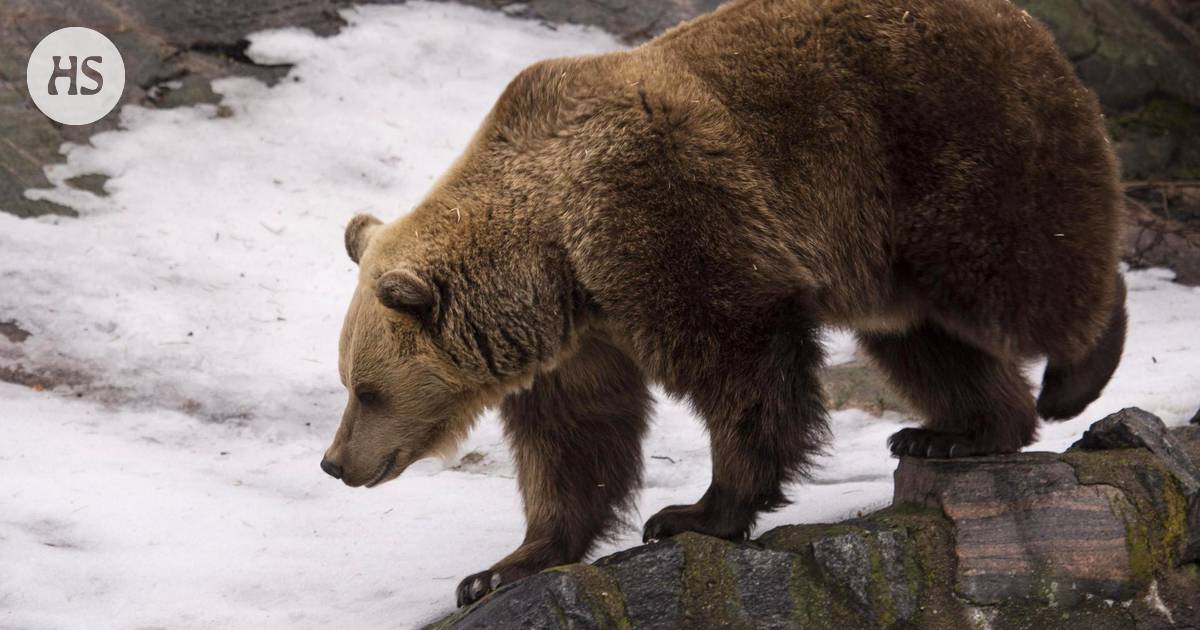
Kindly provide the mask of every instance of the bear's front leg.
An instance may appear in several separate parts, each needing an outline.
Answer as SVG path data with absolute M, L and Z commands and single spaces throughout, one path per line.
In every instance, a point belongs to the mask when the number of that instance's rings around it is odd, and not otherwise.
M 675 366 L 672 388 L 688 396 L 705 422 L 710 438 L 712 457 L 712 484 L 696 504 L 669 506 L 651 517 L 644 526 L 643 540 L 650 541 L 690 531 L 732 540 L 746 539 L 760 512 L 776 509 L 787 502 L 781 486 L 802 476 L 829 433 L 817 372 L 824 359 L 816 325 L 806 320 L 803 309 L 779 308 L 777 318 L 759 327 L 747 322 L 732 333 L 697 340 L 706 347 L 685 365 Z
M 495 589 L 552 566 L 580 561 L 597 538 L 616 522 L 620 509 L 627 507 L 632 491 L 640 484 L 642 468 L 641 444 L 651 400 L 642 370 L 608 340 L 593 333 L 581 341 L 578 351 L 552 372 L 539 374 L 530 389 L 510 395 L 501 406 L 501 418 L 513 449 L 528 527 L 523 545 L 489 569 L 466 577 L 457 588 L 458 606 L 468 605 Z

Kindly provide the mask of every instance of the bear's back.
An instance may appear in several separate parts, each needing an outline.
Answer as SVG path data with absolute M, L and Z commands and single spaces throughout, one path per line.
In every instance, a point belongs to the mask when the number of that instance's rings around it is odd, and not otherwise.
M 830 291 L 831 309 L 851 310 L 884 292 L 914 294 L 933 309 L 982 324 L 1022 318 L 1030 329 L 1065 330 L 1068 323 L 1105 310 L 1106 290 L 1083 299 L 1071 287 L 1107 285 L 1116 263 L 1120 197 L 1115 159 L 1106 138 L 1099 106 L 1041 24 L 1007 0 L 915 0 L 898 5 L 882 0 L 745 0 L 673 29 L 647 46 L 696 76 L 713 94 L 787 206 L 775 209 L 794 230 L 784 237 L 804 243 L 803 256 Z

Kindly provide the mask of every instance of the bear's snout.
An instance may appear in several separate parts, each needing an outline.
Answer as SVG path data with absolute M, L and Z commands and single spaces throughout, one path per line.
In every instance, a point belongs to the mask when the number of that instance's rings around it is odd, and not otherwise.
M 323 457 L 320 463 L 321 469 L 326 473 L 336 479 L 342 479 L 343 471 L 342 466 L 341 466 L 330 461 L 325 457 Z

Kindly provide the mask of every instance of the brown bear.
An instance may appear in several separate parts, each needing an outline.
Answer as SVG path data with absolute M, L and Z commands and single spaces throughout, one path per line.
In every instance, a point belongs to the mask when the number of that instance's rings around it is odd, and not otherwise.
M 546 567 L 580 560 L 615 521 L 639 484 L 651 382 L 691 402 L 711 436 L 711 486 L 695 504 L 666 507 L 645 524 L 646 540 L 691 531 L 731 539 L 745 538 L 759 513 L 785 504 L 784 484 L 803 478 L 829 434 L 817 371 L 822 362 L 820 326 L 846 326 L 921 414 L 925 426 L 901 430 L 888 441 L 893 454 L 940 458 L 1014 452 L 1034 440 L 1037 417 L 1070 418 L 1096 398 L 1119 361 L 1125 332 L 1124 288 L 1118 272 L 1118 175 L 1096 100 L 1078 80 L 1042 25 L 1005 0 L 741 0 L 629 51 L 538 63 L 519 74 L 504 91 L 466 150 L 418 207 L 390 225 L 359 215 L 346 227 L 346 246 L 361 272 L 341 337 L 339 369 L 350 400 L 321 468 L 351 486 L 373 486 L 396 477 L 413 461 L 456 444 L 482 409 L 497 405 L 513 449 L 528 527 L 523 544 L 489 569 L 462 581 L 459 604 Z M 1036 356 L 1049 359 L 1036 405 L 1020 364 Z

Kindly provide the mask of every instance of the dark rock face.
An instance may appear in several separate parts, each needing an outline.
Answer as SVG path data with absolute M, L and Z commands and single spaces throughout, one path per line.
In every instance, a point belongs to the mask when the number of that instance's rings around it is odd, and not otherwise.
M 1200 101 L 1200 85 L 1196 74 L 1200 67 L 1200 56 L 1195 52 L 1199 42 L 1194 27 L 1176 17 L 1171 9 L 1153 0 L 1136 0 L 1091 2 L 1048 0 L 1020 0 L 1019 4 L 1048 25 L 1055 34 L 1064 53 L 1075 62 L 1078 73 L 1101 97 L 1105 103 L 1115 108 L 1132 107 L 1146 103 L 1146 95 L 1156 93 L 1170 94 L 1194 103 Z
M 564 573 L 548 572 L 532 576 L 523 582 L 521 587 L 507 596 L 490 598 L 478 608 L 477 613 L 466 618 L 455 627 L 474 630 L 513 628 L 527 628 L 534 629 L 566 627 L 585 629 L 602 627 L 589 605 L 583 600 L 580 583 L 573 576 Z
M 1109 116 L 1111 132 L 1127 179 L 1194 178 L 1200 170 L 1200 144 L 1196 133 L 1200 126 L 1200 34 L 1179 8 L 1158 0 L 1118 0 L 1096 1 L 1062 0 L 1018 0 L 1029 12 L 1046 23 L 1055 34 L 1060 48 L 1073 62 L 1080 77 L 1097 93 Z
M 831 581 L 847 591 L 858 612 L 875 623 L 883 623 L 876 610 L 876 599 L 886 598 L 892 600 L 891 613 L 899 619 L 911 619 L 916 607 L 916 594 L 908 588 L 906 568 L 903 563 L 903 549 L 894 530 L 867 530 L 825 537 L 812 541 L 813 558 L 822 571 Z M 886 587 L 883 593 L 873 592 L 880 586 Z M 872 577 L 882 577 L 878 584 L 873 584 Z M 870 567 L 877 575 L 864 571 L 863 567 Z
M 1130 408 L 1095 423 L 1077 447 L 1063 454 L 1041 453 L 949 460 L 902 459 L 897 471 L 895 505 L 868 516 L 836 524 L 785 526 L 769 531 L 754 542 L 737 544 L 691 534 L 628 550 L 590 564 L 563 567 L 520 581 L 431 626 L 435 628 L 689 628 L 712 627 L 800 628 L 1031 628 L 1076 627 L 1119 630 L 1200 626 L 1200 570 L 1190 547 L 1200 529 L 1187 479 L 1200 452 L 1200 426 L 1166 430 L 1158 417 Z
M 626 601 L 626 612 L 631 622 L 638 627 L 651 628 L 667 628 L 674 627 L 680 615 L 679 605 L 684 565 L 684 552 L 675 541 L 664 541 L 619 553 L 597 562 L 598 567 L 611 567 Z
M 766 628 L 789 628 L 794 606 L 789 589 L 792 573 L 793 558 L 790 554 L 768 550 L 758 550 L 740 546 L 729 553 L 736 582 L 739 604 L 755 627 Z

